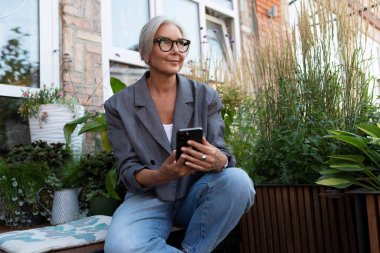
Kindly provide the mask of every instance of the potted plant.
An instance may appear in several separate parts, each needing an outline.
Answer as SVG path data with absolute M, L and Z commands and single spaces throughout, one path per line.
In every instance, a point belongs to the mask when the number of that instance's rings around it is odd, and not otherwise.
M 88 154 L 81 157 L 80 161 L 75 162 L 67 166 L 64 172 L 64 179 L 63 184 L 73 187 L 81 186 L 82 189 L 81 200 L 82 207 L 86 209 L 89 208 L 90 214 L 95 214 L 112 215 L 114 211 L 120 203 L 121 200 L 119 196 L 115 191 L 117 179 L 116 170 L 117 163 L 111 152 L 100 152 L 93 154 Z
M 45 210 L 38 202 L 37 194 L 42 188 L 47 187 L 54 189 L 61 188 L 62 184 L 58 176 L 59 171 L 63 168 L 64 164 L 71 159 L 70 155 L 64 148 L 64 144 L 60 143 L 51 145 L 45 142 L 38 141 L 31 144 L 15 146 L 0 162 L 0 189 L 1 193 L 0 200 L 0 222 L 12 227 L 23 227 L 45 222 L 49 219 L 50 213 Z M 46 191 L 41 194 L 40 201 L 44 206 L 51 206 L 52 200 L 51 192 Z
M 354 194 L 358 222 L 358 230 L 363 231 L 359 236 L 360 252 L 378 252 L 380 241 L 379 235 L 380 231 L 380 173 L 380 124 L 370 124 L 364 123 L 356 126 L 365 136 L 349 132 L 336 130 L 330 131 L 326 138 L 341 141 L 358 151 L 349 154 L 331 155 L 326 163 L 328 167 L 320 172 L 321 176 L 316 182 L 317 184 L 345 189 L 354 186 L 358 188 L 348 192 Z M 368 238 L 364 235 L 368 233 Z
M 107 137 L 107 132 L 108 128 L 104 112 L 87 112 L 84 116 L 74 120 L 65 124 L 64 128 L 64 132 L 66 140 L 66 143 L 70 143 L 73 133 L 75 136 L 78 125 L 82 125 L 78 133 L 80 135 L 84 133 L 99 133 L 101 136 L 102 143 L 101 147 L 104 158 L 113 156 L 112 153 L 112 148 Z M 99 182 L 99 187 L 100 191 L 94 190 L 88 195 L 88 200 L 92 199 L 91 203 L 95 206 L 98 201 L 100 202 L 109 201 L 111 206 L 116 201 L 122 200 L 116 190 L 118 182 L 117 165 L 104 167 L 108 170 L 105 177 L 101 177 L 97 176 L 98 179 L 103 180 L 103 182 Z M 111 77 L 110 81 L 113 92 L 116 93 L 127 87 L 123 82 L 116 78 Z M 101 157 L 99 154 L 98 157 L 87 156 L 87 159 L 97 159 Z M 71 149 L 70 145 L 66 145 L 67 150 Z
M 37 140 L 42 140 L 51 143 L 65 142 L 63 131 L 64 124 L 83 115 L 84 111 L 83 106 L 79 105 L 77 99 L 73 97 L 71 98 L 67 98 L 62 90 L 58 88 L 42 86 L 42 88 L 35 92 L 31 89 L 23 91 L 23 100 L 19 110 L 21 116 L 29 121 L 31 139 L 31 143 Z M 72 146 L 75 153 L 80 153 L 82 149 L 82 138 L 76 135 L 69 144 Z

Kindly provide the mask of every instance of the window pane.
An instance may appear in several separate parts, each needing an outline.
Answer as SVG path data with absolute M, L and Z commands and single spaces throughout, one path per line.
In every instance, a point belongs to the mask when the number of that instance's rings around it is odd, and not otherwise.
M 39 0 L 14 0 L 12 1 L 0 1 L 0 83 L 20 86 L 39 87 Z
M 198 10 L 198 4 L 192 1 L 186 0 L 164 0 L 163 8 L 163 12 L 165 16 L 171 18 L 177 22 L 182 26 L 185 31 L 187 39 L 191 39 L 191 43 L 188 55 L 187 56 L 187 60 L 192 60 L 196 61 L 200 60 L 200 30 Z
M 209 52 L 210 66 L 210 70 L 215 70 L 216 65 L 217 66 L 224 65 L 225 67 L 226 61 L 225 52 L 226 48 L 224 36 L 222 26 L 219 24 L 212 22 L 208 19 L 206 23 L 207 29 L 207 36 L 209 48 Z
M 11 149 L 14 145 L 21 144 L 26 144 L 30 143 L 30 136 L 28 123 L 22 120 L 17 112 L 20 102 L 20 98 L 0 97 L 0 155 L 4 154 Z
M 232 1 L 233 0 L 211 0 L 211 2 L 214 2 L 220 5 L 228 8 L 231 9 L 233 8 Z
M 138 51 L 138 43 L 140 32 L 143 26 L 148 22 L 149 18 L 149 0 L 112 0 L 112 7 L 111 5 L 112 13 L 112 45 L 115 47 L 119 47 L 124 49 Z

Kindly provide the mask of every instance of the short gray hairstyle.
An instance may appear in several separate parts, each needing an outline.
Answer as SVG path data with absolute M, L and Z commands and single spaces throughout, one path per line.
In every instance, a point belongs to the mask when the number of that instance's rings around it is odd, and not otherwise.
M 180 25 L 176 22 L 164 16 L 157 16 L 153 18 L 146 24 L 145 24 L 141 31 L 139 39 L 139 52 L 142 60 L 147 64 L 148 64 L 148 57 L 150 54 L 152 50 L 154 37 L 157 31 L 161 25 L 166 24 L 171 24 L 175 25 L 179 29 L 182 34 L 183 37 L 186 38 L 184 30 L 181 25 Z

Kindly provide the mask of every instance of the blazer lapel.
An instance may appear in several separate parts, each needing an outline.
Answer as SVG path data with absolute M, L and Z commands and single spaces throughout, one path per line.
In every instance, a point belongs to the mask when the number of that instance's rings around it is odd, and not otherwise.
M 194 111 L 193 105 L 194 101 L 193 94 L 189 81 L 185 78 L 177 74 L 178 86 L 176 101 L 175 106 L 174 117 L 171 146 L 174 150 L 176 146 L 176 133 L 178 129 L 184 128 L 188 128 L 190 122 L 193 117 L 193 109 Z
M 146 82 L 146 74 L 136 83 L 135 90 L 135 105 L 141 109 L 137 110 L 137 114 L 140 120 L 147 130 L 158 143 L 170 154 L 172 153 L 169 141 L 166 137 L 165 131 L 161 122 L 159 115 L 155 106 L 151 98 Z

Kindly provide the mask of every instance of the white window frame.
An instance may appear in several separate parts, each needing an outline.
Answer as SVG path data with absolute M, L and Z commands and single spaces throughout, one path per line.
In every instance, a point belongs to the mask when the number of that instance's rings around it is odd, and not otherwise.
M 222 29 L 222 34 L 228 34 L 226 25 L 224 21 L 225 20 L 220 19 L 210 15 L 206 15 L 206 20 L 207 20 L 213 23 L 220 25 Z M 225 55 L 227 59 L 225 60 L 230 61 L 234 60 L 233 59 L 233 56 L 231 46 L 230 44 L 229 37 L 223 36 L 224 40 L 224 45 L 225 43 L 226 48 L 225 48 L 227 55 Z M 204 53 L 207 54 L 208 54 L 209 51 L 208 50 Z
M 103 42 L 104 47 L 103 49 L 104 54 L 108 55 L 108 60 L 141 67 L 146 67 L 145 63 L 141 59 L 139 53 L 135 51 L 112 46 L 112 34 L 111 11 L 111 1 L 106 1 L 102 0 L 102 24 L 108 29 L 104 29 L 103 38 L 106 38 Z M 240 56 L 240 44 L 239 17 L 237 0 L 232 0 L 233 9 L 229 9 L 229 8 L 207 0 L 187 0 L 197 3 L 199 7 L 199 22 L 200 26 L 205 27 L 206 23 L 206 8 L 214 10 L 224 15 L 233 19 L 233 30 L 231 35 L 235 41 L 232 52 L 234 52 L 235 56 Z M 149 0 L 149 13 L 151 18 L 158 15 L 162 15 L 163 5 L 163 0 Z M 201 45 L 201 52 L 202 58 L 205 58 L 207 51 L 207 45 Z
M 39 0 L 39 11 L 40 13 L 39 20 L 40 38 L 39 36 L 40 63 L 40 85 L 51 85 L 55 87 L 60 87 L 60 82 L 59 55 L 60 57 L 59 48 L 59 0 Z M 22 90 L 40 90 L 37 88 L 32 88 L 10 85 L 0 84 L 0 96 L 15 97 L 22 97 Z

